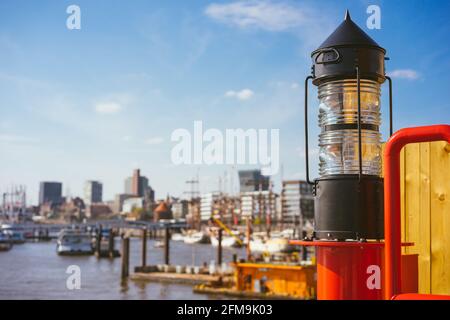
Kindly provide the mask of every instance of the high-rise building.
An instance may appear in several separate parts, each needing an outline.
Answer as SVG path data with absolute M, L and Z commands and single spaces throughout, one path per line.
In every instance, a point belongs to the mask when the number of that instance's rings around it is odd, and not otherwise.
M 41 182 L 40 184 L 39 197 L 39 204 L 41 205 L 46 203 L 50 203 L 53 205 L 58 205 L 62 203 L 62 183 L 58 182 Z
M 189 201 L 176 198 L 172 198 L 170 202 L 173 216 L 174 219 L 185 219 L 188 214 L 189 210 Z
M 239 172 L 240 192 L 265 191 L 269 189 L 269 185 L 270 179 L 268 176 L 264 176 L 261 174 L 261 170 L 241 170 Z
M 200 217 L 201 221 L 207 221 L 213 217 L 218 209 L 218 201 L 221 197 L 221 194 L 217 192 L 212 192 L 214 193 L 206 193 L 201 195 L 200 206 Z
M 290 181 L 282 181 L 282 188 L 281 200 L 282 204 L 282 219 L 283 223 L 303 224 L 308 220 L 312 220 L 314 216 L 314 200 L 312 192 L 312 188 L 306 181 L 296 180 Z
M 243 218 L 247 218 L 251 217 L 262 221 L 266 221 L 269 217 L 273 220 L 276 216 L 276 199 L 277 195 L 269 190 L 270 191 L 263 191 L 241 192 L 240 196 L 241 216 Z
M 142 197 L 154 204 L 154 191 L 149 184 L 148 178 L 140 175 L 140 171 L 141 170 L 137 169 L 133 171 L 133 177 L 128 177 L 125 181 L 125 194 L 129 194 L 138 197 Z
M 118 194 L 115 196 L 113 208 L 114 213 L 121 213 L 123 210 L 123 205 L 125 200 L 132 198 L 136 197 L 135 196 L 128 194 Z
M 87 181 L 85 182 L 84 191 L 84 201 L 86 205 L 88 205 L 96 203 L 101 203 L 102 201 L 102 183 L 98 181 Z

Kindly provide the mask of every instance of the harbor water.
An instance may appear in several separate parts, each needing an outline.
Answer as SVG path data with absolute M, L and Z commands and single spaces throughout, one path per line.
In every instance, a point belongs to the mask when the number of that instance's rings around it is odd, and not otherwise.
M 120 280 L 121 264 L 121 258 L 111 259 L 104 258 L 99 259 L 94 256 L 57 256 L 56 251 L 56 242 L 31 242 L 20 245 L 15 245 L 9 252 L 0 252 L 0 299 L 115 299 L 132 299 L 136 300 L 155 299 L 220 299 L 225 297 L 194 294 L 191 285 L 174 284 L 157 282 L 145 282 L 128 280 L 124 281 Z M 217 249 L 210 245 L 204 244 L 189 245 L 182 242 L 170 242 L 170 264 L 175 265 L 201 265 L 217 259 Z M 134 267 L 141 264 L 141 239 L 130 239 L 130 272 L 134 271 Z M 154 248 L 154 240 L 148 240 L 147 247 L 147 265 L 163 263 L 163 248 Z M 68 289 L 67 281 L 71 274 L 66 272 L 68 267 L 73 265 L 78 266 L 81 272 L 81 289 Z M 223 248 L 223 261 L 230 262 L 234 253 L 243 258 L 245 254 L 245 249 Z M 116 239 L 116 248 L 120 248 L 120 240 Z

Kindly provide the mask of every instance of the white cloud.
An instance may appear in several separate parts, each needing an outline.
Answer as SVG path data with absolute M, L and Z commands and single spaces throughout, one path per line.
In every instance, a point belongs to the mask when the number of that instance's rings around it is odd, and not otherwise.
M 98 103 L 94 106 L 95 110 L 98 114 L 115 114 L 121 111 L 122 107 L 119 103 L 115 102 L 101 102 L 103 103 Z
M 145 144 L 152 145 L 156 145 L 160 144 L 165 141 L 164 140 L 162 137 L 151 137 L 153 138 L 149 138 L 145 140 Z
M 128 135 L 124 136 L 120 139 L 124 142 L 128 142 L 132 140 L 132 137 Z
M 254 92 L 252 90 L 248 89 L 242 89 L 244 90 L 236 91 L 231 90 L 226 92 L 225 95 L 227 97 L 240 99 L 238 100 L 247 100 L 251 98 L 254 94 Z
M 299 84 L 295 82 L 291 84 L 291 88 L 294 89 L 295 89 L 299 88 Z
M 303 11 L 296 7 L 282 3 L 273 3 L 269 1 L 259 1 L 253 0 L 251 1 L 240 1 L 224 4 L 210 4 L 205 10 L 205 14 L 211 18 L 223 23 L 237 26 L 241 28 L 251 27 L 271 31 L 281 31 L 304 25 L 308 17 Z
M 419 78 L 419 74 L 417 71 L 410 69 L 396 69 L 398 70 L 394 70 L 388 73 L 388 76 L 395 78 L 402 79 L 415 80 Z

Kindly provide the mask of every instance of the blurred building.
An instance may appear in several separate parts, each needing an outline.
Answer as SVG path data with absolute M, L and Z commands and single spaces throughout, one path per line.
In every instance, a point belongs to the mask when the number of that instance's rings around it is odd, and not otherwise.
M 125 213 L 132 213 L 137 209 L 144 209 L 144 198 L 140 197 L 130 197 L 123 201 L 122 212 Z
M 283 224 L 303 225 L 308 221 L 314 220 L 314 199 L 312 191 L 312 186 L 305 181 L 298 180 L 282 181 L 282 191 L 281 196 L 282 214 L 281 218 Z
M 201 195 L 200 204 L 200 220 L 203 222 L 208 221 L 214 215 L 215 211 L 219 209 L 218 204 L 219 201 L 222 195 L 218 192 L 213 192 L 211 193 L 206 193 Z
M 140 197 L 148 197 L 150 201 L 154 201 L 154 191 L 149 184 L 148 178 L 140 175 L 140 169 L 135 169 L 132 176 L 127 178 L 125 181 L 125 194 L 129 194 Z
M 148 178 L 140 175 L 140 169 L 136 169 L 133 171 L 133 175 L 125 180 L 125 194 L 131 195 L 134 197 L 138 197 L 143 199 L 143 211 L 145 211 L 141 218 L 151 218 L 153 209 L 155 206 L 155 193 L 149 184 Z
M 40 205 L 48 203 L 49 203 L 53 206 L 62 204 L 62 183 L 58 182 L 41 182 L 40 184 L 39 195 L 39 203 Z
M 241 192 L 240 197 L 240 204 L 241 208 L 240 212 L 243 219 L 250 218 L 257 220 L 261 222 L 270 220 L 270 223 L 274 221 L 276 217 L 276 201 L 277 195 L 269 190 L 264 191 Z
M 188 225 L 192 228 L 196 228 L 199 229 L 200 227 L 201 222 L 200 213 L 200 205 L 201 201 L 200 197 L 194 197 L 188 201 L 188 212 L 186 216 L 186 221 Z
M 102 191 L 103 187 L 101 182 L 97 181 L 86 181 L 84 187 L 84 201 L 86 205 L 88 205 L 102 202 Z
M 240 193 L 246 192 L 261 191 L 265 191 L 269 189 L 270 177 L 261 175 L 261 170 L 242 170 L 238 172 L 239 177 L 240 189 Z
M 161 220 L 169 220 L 173 219 L 173 215 L 171 209 L 167 203 L 165 202 L 167 201 L 161 201 L 155 209 L 154 212 L 154 217 L 153 215 L 154 222 L 157 222 Z
M 113 214 L 113 210 L 112 209 L 108 204 L 98 203 L 94 203 L 89 205 L 86 207 L 86 217 L 90 219 L 106 219 L 110 218 Z
M 170 203 L 173 216 L 174 219 L 185 219 L 187 216 L 189 212 L 189 201 L 176 198 L 171 198 L 171 199 Z
M 124 201 L 130 198 L 133 198 L 134 196 L 130 194 L 118 194 L 115 196 L 113 210 L 116 213 L 121 213 L 123 210 L 123 205 Z

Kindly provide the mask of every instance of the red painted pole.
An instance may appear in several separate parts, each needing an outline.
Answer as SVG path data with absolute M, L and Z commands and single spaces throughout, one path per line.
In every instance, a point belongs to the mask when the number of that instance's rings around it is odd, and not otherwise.
M 406 145 L 411 143 L 428 142 L 443 140 L 450 142 L 450 125 L 435 125 L 419 127 L 407 128 L 397 131 L 387 142 L 384 155 L 385 172 L 384 183 L 385 221 L 385 298 L 389 299 L 401 293 L 401 230 L 400 185 L 400 151 Z

